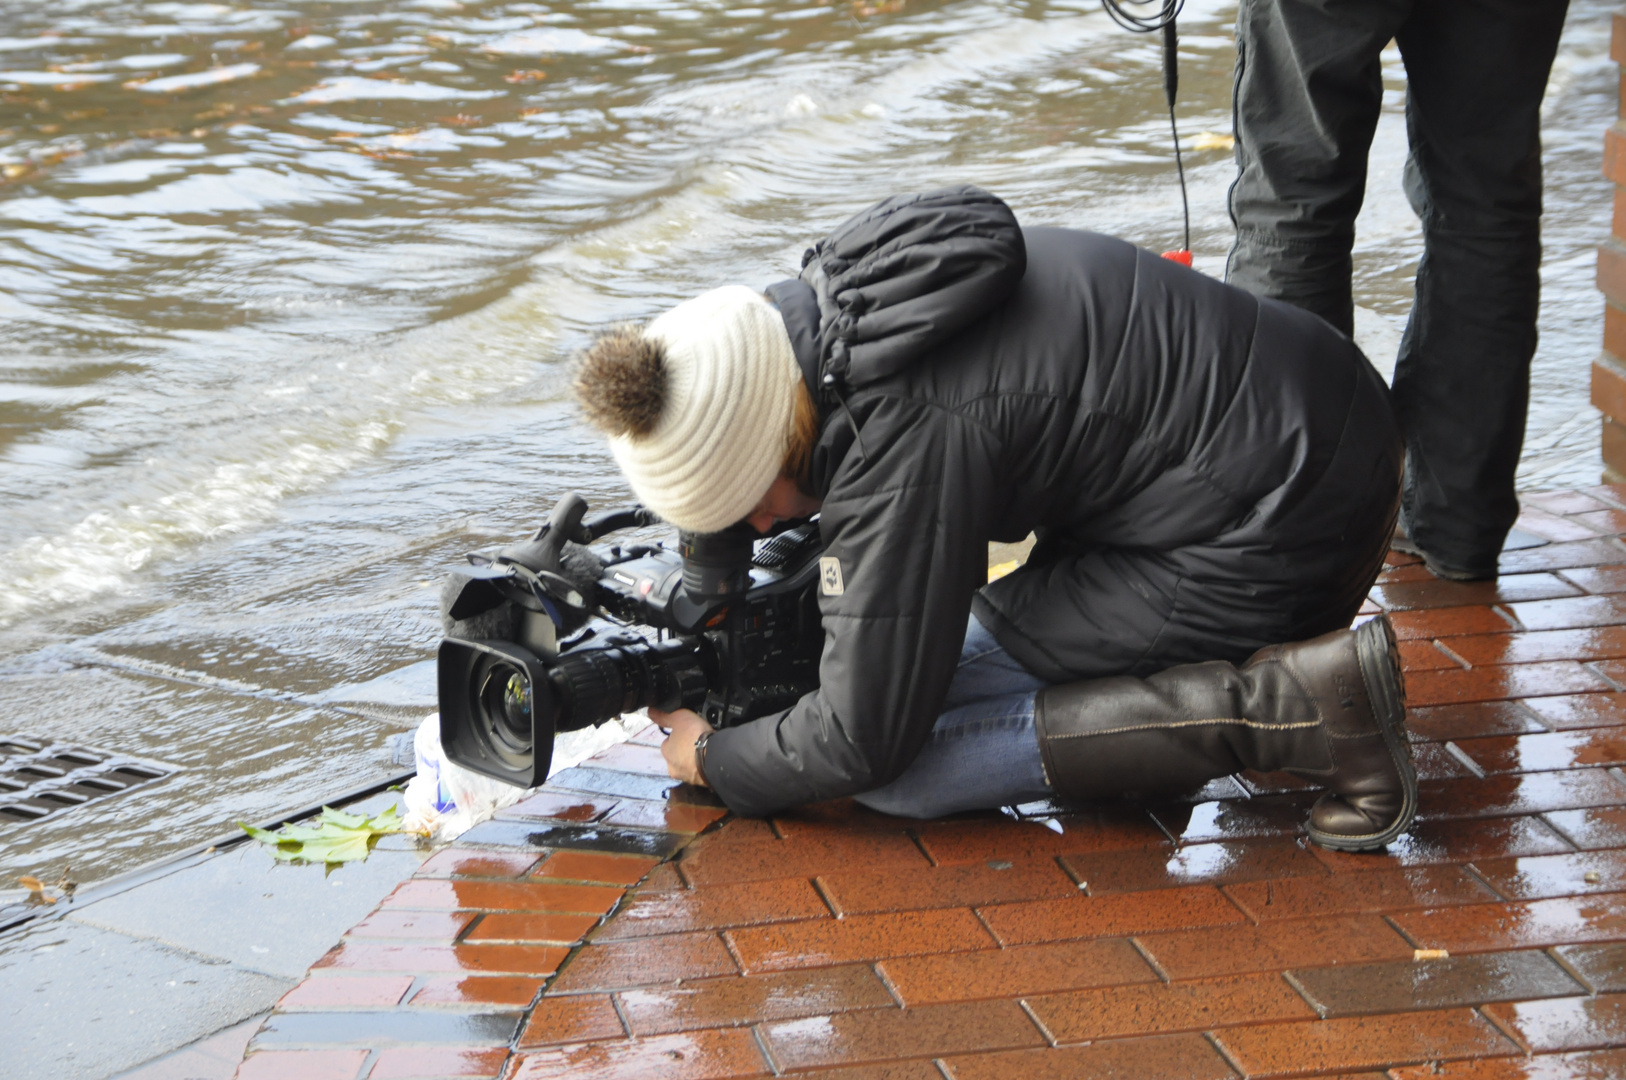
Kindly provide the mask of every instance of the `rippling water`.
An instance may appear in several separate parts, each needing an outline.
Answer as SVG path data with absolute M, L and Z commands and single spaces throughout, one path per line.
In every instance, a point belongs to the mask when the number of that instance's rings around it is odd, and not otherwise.
M 1093 227 L 1157 249 L 1178 246 L 1180 223 L 1154 40 L 1118 31 L 1091 0 L 1066 3 L 544 3 L 463 2 L 58 3 L 0 9 L 0 560 L 0 726 L 162 760 L 182 770 L 154 787 L 0 832 L 0 873 L 72 863 L 90 877 L 386 772 L 383 740 L 422 711 L 422 670 L 435 642 L 434 580 L 463 551 L 528 526 L 571 486 L 602 503 L 626 497 L 601 445 L 575 422 L 564 396 L 565 360 L 604 322 L 641 318 L 715 283 L 764 284 L 793 272 L 807 241 L 883 194 L 967 180 L 1001 193 L 1027 222 Z M 1576 2 L 1546 103 L 1549 192 L 1542 337 L 1523 480 L 1528 488 L 1595 482 L 1600 467 L 1586 373 L 1602 332 L 1592 253 L 1608 227 L 1611 187 L 1597 176 L 1603 130 L 1615 111 L 1615 69 L 1607 58 L 1609 3 Z M 1392 362 L 1420 243 L 1401 191 L 1403 72 L 1393 51 L 1358 256 L 1359 336 L 1380 365 Z M 1229 132 L 1232 4 L 1192 1 L 1182 22 L 1181 125 L 1185 136 Z M 1194 146 L 1187 152 L 1197 267 L 1218 274 L 1231 236 L 1223 199 L 1234 170 L 1228 152 Z

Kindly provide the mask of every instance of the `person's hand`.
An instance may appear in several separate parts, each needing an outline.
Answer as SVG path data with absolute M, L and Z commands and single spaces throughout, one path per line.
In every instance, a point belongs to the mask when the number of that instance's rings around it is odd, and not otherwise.
M 699 715 L 686 708 L 670 713 L 651 707 L 647 713 L 655 724 L 669 733 L 661 748 L 670 776 L 683 782 L 698 786 L 706 786 L 700 774 L 695 752 L 695 744 L 701 735 L 713 730 Z

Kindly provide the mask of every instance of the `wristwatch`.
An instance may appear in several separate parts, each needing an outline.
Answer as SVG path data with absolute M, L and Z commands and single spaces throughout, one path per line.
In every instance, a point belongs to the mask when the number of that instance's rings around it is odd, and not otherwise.
M 696 740 L 694 746 L 696 769 L 700 786 L 710 787 L 705 774 L 705 757 L 708 741 L 715 732 L 714 730 L 708 730 L 700 735 Z

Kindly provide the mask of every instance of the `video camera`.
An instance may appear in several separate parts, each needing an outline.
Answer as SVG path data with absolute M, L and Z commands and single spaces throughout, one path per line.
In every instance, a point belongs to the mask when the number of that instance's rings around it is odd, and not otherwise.
M 539 785 L 547 778 L 555 733 L 595 725 L 642 707 L 695 710 L 714 727 L 734 725 L 786 708 L 817 686 L 823 635 L 817 596 L 819 535 L 815 521 L 791 523 L 766 539 L 742 523 L 717 534 L 679 533 L 678 549 L 646 544 L 600 549 L 585 546 L 619 530 L 657 525 L 661 520 L 642 506 L 586 517 L 588 505 L 574 492 L 558 501 L 547 522 L 528 541 L 490 555 L 470 554 L 470 567 L 454 570 L 441 597 L 445 636 L 437 654 L 441 744 L 452 762 L 522 788 Z

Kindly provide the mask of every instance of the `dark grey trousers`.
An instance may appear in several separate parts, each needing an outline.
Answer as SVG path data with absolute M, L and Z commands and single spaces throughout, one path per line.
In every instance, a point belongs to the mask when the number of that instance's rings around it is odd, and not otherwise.
M 1229 282 L 1312 311 L 1348 335 L 1352 332 L 1351 257 L 1355 221 L 1365 192 L 1367 157 L 1383 99 L 1379 53 L 1392 38 L 1398 42 L 1408 75 L 1406 195 L 1423 223 L 1424 249 L 1394 379 L 1394 406 L 1408 448 L 1401 516 L 1413 539 L 1438 563 L 1461 572 L 1494 573 L 1501 545 L 1518 512 L 1514 478 L 1523 442 L 1539 295 L 1541 186 L 1540 105 L 1567 9 L 1567 0 L 1240 0 L 1233 118 L 1239 174 L 1229 198 L 1237 238 L 1226 269 Z

